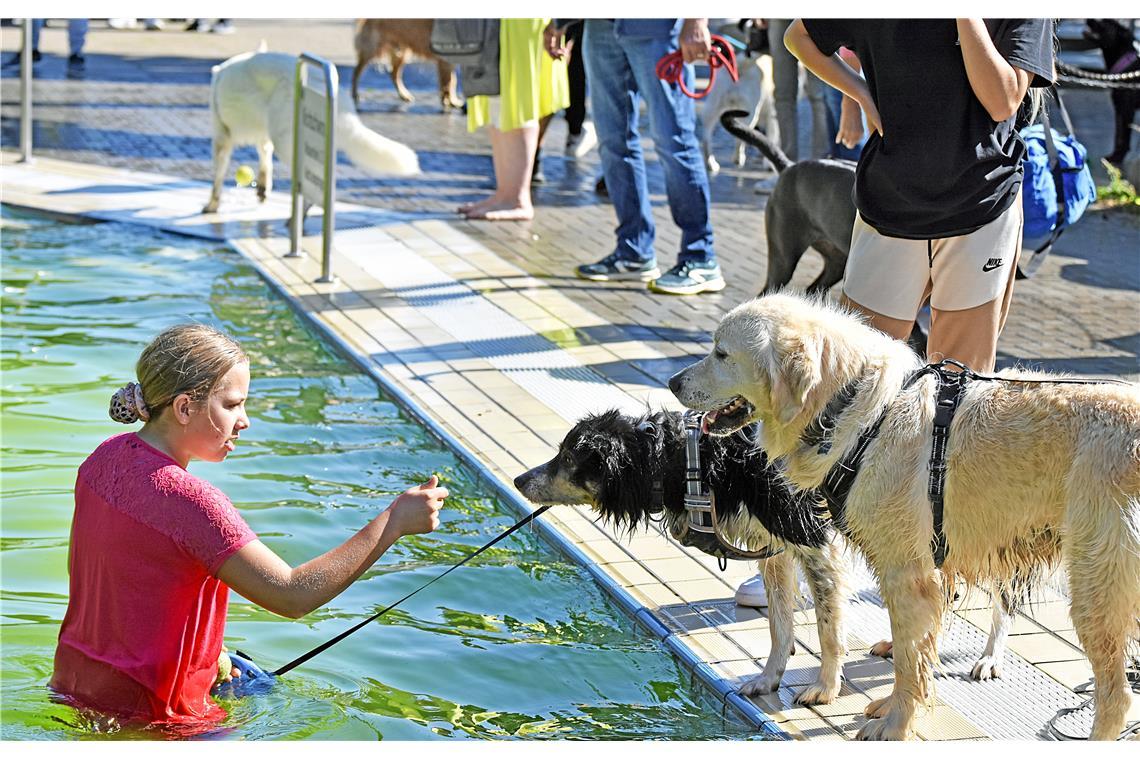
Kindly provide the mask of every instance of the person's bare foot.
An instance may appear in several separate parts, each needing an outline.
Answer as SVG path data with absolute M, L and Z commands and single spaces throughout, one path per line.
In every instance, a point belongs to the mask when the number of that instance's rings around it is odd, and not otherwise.
M 477 211 L 473 209 L 464 215 L 469 219 L 482 219 L 490 221 L 525 221 L 534 219 L 534 207 L 530 204 L 520 204 L 514 200 L 498 202 L 482 208 Z
M 496 194 L 476 202 L 464 204 L 457 208 L 457 213 L 466 216 L 473 214 L 482 214 L 490 207 L 507 202 L 507 199 L 501 197 Z

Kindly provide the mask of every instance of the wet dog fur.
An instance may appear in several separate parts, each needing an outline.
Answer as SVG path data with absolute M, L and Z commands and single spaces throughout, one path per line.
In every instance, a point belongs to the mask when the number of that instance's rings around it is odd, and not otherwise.
M 944 532 L 950 549 L 940 570 L 931 555 L 932 515 L 927 486 L 937 378 L 926 375 L 904 389 L 904 380 L 923 363 L 916 354 L 838 306 L 784 292 L 739 305 L 720 321 L 711 354 L 672 377 L 668 386 L 685 406 L 705 412 L 713 435 L 728 435 L 753 422 L 761 423 L 760 443 L 771 457 L 779 457 L 788 479 L 798 488 L 814 489 L 881 413 L 886 415 L 878 436 L 870 445 L 847 499 L 845 533 L 876 573 L 890 618 L 894 646 L 895 682 L 893 693 L 868 705 L 860 739 L 905 739 L 911 735 L 917 706 L 933 699 L 932 667 L 937 663 L 937 637 L 957 580 L 1010 584 L 1064 563 L 1071 592 L 1070 615 L 1096 678 L 1095 715 L 1090 739 L 1116 739 L 1132 701 L 1124 663 L 1140 639 L 1140 391 L 1136 384 L 1033 384 L 993 381 L 969 382 L 960 400 L 948 444 Z M 854 400 L 835 422 L 829 451 L 802 444 L 801 434 L 842 387 L 860 379 Z M 1003 370 L 998 376 L 1010 379 L 1060 379 L 1043 373 Z
M 789 658 L 794 652 L 793 615 L 798 599 L 797 562 L 803 570 L 814 599 L 823 665 L 816 681 L 796 694 L 796 701 L 803 704 L 826 704 L 839 694 L 842 658 L 845 652 L 843 614 L 847 593 L 846 562 L 836 537 L 818 503 L 810 494 L 794 493 L 754 442 L 741 434 L 725 437 L 702 437 L 702 463 L 707 463 L 706 481 L 714 496 L 726 535 L 739 546 L 753 550 L 773 544 L 785 546 L 787 550 L 760 563 L 768 595 L 772 645 L 762 673 L 744 683 L 740 692 L 749 696 L 777 691 Z M 634 417 L 612 410 L 582 418 L 564 438 L 555 457 L 514 479 L 516 488 L 535 504 L 587 504 L 614 526 L 632 531 L 650 519 L 654 508 L 650 497 L 654 480 L 660 480 L 663 492 L 664 520 L 673 536 L 685 544 L 686 513 L 684 508 L 685 436 L 681 413 L 663 411 Z

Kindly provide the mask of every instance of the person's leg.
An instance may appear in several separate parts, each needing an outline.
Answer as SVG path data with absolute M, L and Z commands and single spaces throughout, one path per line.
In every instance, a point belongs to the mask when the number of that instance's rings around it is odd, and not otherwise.
M 585 21 L 570 26 L 566 36 L 568 44 L 573 43 L 568 66 L 568 75 L 570 91 L 570 103 L 565 113 L 570 135 L 577 135 L 581 133 L 586 114 L 586 74 L 583 61 L 582 46 L 583 29 Z
M 784 47 L 783 36 L 792 21 L 787 19 L 768 19 L 768 31 L 773 74 L 774 101 L 779 132 L 778 140 L 782 150 L 793 161 L 798 160 L 798 139 L 797 118 L 799 79 L 799 61 Z
M 479 218 L 494 221 L 516 221 L 533 219 L 534 211 L 530 198 L 529 183 L 539 131 L 538 122 L 532 121 L 517 129 L 503 132 L 492 126 L 492 152 L 499 155 L 501 172 L 497 177 L 498 188 L 489 205 L 480 204 L 466 214 L 468 218 Z
M 933 290 L 931 297 L 931 327 L 928 342 L 928 358 L 934 362 L 949 358 L 962 362 L 975 371 L 985 373 L 993 370 L 996 359 L 996 347 L 1011 304 L 1022 235 L 1022 206 L 1019 194 L 1009 208 L 997 219 L 972 233 L 935 242 L 932 260 Z
M 603 175 L 618 221 L 614 255 L 620 260 L 650 264 L 656 259 L 653 243 L 655 232 L 637 121 L 640 97 L 630 62 L 622 45 L 614 33 L 614 21 L 588 18 L 584 23 L 583 56 L 587 76 L 591 83 L 590 102 L 598 135 Z M 580 274 L 589 275 L 580 268 Z
M 655 64 L 660 58 L 676 49 L 676 40 L 644 38 L 632 40 L 626 43 L 636 82 L 647 103 L 655 149 L 664 173 L 668 202 L 673 220 L 681 230 L 681 247 L 677 263 L 694 262 L 714 267 L 716 261 L 710 217 L 710 194 L 707 174 L 699 141 L 695 132 L 696 121 L 694 101 L 683 94 L 676 83 L 669 84 L 656 77 Z M 692 66 L 685 66 L 686 84 L 692 82 Z
M 811 151 L 810 158 L 816 159 L 826 157 L 830 151 L 831 146 L 834 142 L 834 133 L 828 140 L 828 122 L 827 105 L 825 99 L 825 89 L 827 85 L 810 72 L 805 71 L 805 93 L 811 107 L 812 120 L 811 137 Z
M 68 20 L 68 33 L 69 53 L 72 55 L 82 55 L 85 43 L 85 39 L 88 29 L 88 19 L 82 18 Z
M 926 253 L 928 241 L 885 237 L 862 220 L 861 216 L 856 214 L 840 303 L 863 313 L 871 326 L 899 340 L 906 340 L 912 329 L 915 317 L 931 289 L 931 273 Z

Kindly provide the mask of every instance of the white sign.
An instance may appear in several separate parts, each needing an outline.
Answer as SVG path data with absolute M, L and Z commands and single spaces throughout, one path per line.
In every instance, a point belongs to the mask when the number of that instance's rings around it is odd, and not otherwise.
M 323 206 L 327 148 L 327 99 L 322 91 L 316 90 L 306 84 L 301 87 L 301 104 L 299 120 L 300 160 L 299 175 L 302 194 L 306 201 L 316 206 Z

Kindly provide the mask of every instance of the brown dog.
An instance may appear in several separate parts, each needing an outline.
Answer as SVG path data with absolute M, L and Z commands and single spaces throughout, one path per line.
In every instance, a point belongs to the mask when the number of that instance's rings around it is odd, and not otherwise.
M 430 48 L 431 31 L 434 21 L 430 19 L 357 19 L 354 46 L 359 60 L 353 72 L 351 90 L 354 103 L 358 106 L 358 82 L 366 67 L 375 59 L 387 57 L 390 76 L 402 101 L 414 102 L 413 94 L 404 86 L 402 79 L 402 67 L 413 58 L 437 61 L 441 105 L 444 111 L 450 108 L 460 108 L 462 103 L 457 94 L 457 83 L 454 68 L 451 64 L 433 54 Z

